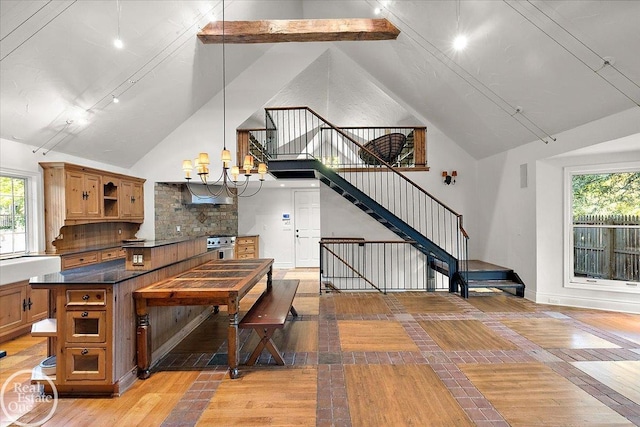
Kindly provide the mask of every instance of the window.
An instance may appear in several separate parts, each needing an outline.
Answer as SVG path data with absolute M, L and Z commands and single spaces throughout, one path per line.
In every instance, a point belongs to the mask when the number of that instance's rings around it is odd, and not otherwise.
M 566 176 L 567 192 L 570 197 L 569 209 L 567 209 L 567 245 L 569 284 L 591 289 L 618 290 L 640 292 L 640 167 L 619 165 L 603 167 L 582 167 L 570 168 Z
M 0 175 L 0 256 L 27 252 L 28 248 L 27 203 L 27 178 L 4 175 Z

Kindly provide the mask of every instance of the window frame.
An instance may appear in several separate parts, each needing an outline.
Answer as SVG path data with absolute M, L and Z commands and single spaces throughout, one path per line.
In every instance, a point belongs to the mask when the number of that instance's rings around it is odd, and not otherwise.
M 593 165 L 568 166 L 564 168 L 564 259 L 565 280 L 564 287 L 571 288 L 623 293 L 640 294 L 640 282 L 605 279 L 597 279 L 586 277 L 574 276 L 574 253 L 573 196 L 572 177 L 576 175 L 631 172 L 640 172 L 640 162 L 626 162 L 624 163 L 617 163 Z
M 42 239 L 39 238 L 39 234 L 42 229 L 44 222 L 44 218 L 39 218 L 37 214 L 41 205 L 36 183 L 39 182 L 40 174 L 22 170 L 16 170 L 2 167 L 0 170 L 0 175 L 15 178 L 25 179 L 25 202 L 26 222 L 25 227 L 26 239 L 25 243 L 26 247 L 24 252 L 17 252 L 0 255 L 0 259 L 14 258 L 34 253 L 39 251 L 39 243 Z

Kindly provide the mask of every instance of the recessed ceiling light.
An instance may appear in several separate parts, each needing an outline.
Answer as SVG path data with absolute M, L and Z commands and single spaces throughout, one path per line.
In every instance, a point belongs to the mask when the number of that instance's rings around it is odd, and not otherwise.
M 461 34 L 455 38 L 453 42 L 453 46 L 455 50 L 462 50 L 466 47 L 468 42 L 467 37 Z
M 284 184 L 280 184 L 280 187 L 284 187 L 286 185 Z
M 375 8 L 374 11 L 375 15 L 377 15 L 381 14 L 382 10 L 379 6 L 378 8 Z
M 119 38 L 118 38 L 114 40 L 114 46 L 119 49 L 122 49 L 124 45 L 122 40 Z
M 112 95 L 113 99 L 113 103 L 117 103 L 116 104 L 120 102 L 118 98 L 114 95 Z

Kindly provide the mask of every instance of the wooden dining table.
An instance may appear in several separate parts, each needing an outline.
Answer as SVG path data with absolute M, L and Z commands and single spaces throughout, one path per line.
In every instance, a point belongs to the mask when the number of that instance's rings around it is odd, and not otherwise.
M 239 306 L 240 300 L 267 274 L 267 289 L 271 290 L 273 259 L 223 259 L 210 261 L 200 265 L 175 277 L 161 281 L 133 292 L 137 318 L 137 355 L 138 377 L 144 379 L 149 377 L 152 363 L 150 320 L 147 307 L 156 306 L 175 306 L 208 305 L 216 307 L 226 305 L 229 319 L 228 334 L 228 364 L 231 378 L 237 378 L 239 374 L 238 368 L 239 358 L 238 324 Z

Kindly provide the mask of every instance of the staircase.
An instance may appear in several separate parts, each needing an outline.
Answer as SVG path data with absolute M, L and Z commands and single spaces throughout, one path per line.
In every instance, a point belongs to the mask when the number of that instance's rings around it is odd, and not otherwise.
M 328 186 L 384 226 L 406 241 L 416 241 L 413 245 L 424 254 L 428 254 L 453 267 L 453 271 L 457 271 L 457 259 L 413 228 L 360 190 L 347 181 L 331 168 L 326 166 L 316 159 L 300 160 L 273 160 L 269 162 L 269 172 L 278 179 L 305 178 L 316 178 Z
M 472 272 L 468 267 L 467 234 L 462 225 L 462 216 L 442 203 L 344 131 L 328 122 L 307 107 L 266 109 L 266 141 L 263 145 L 268 161 L 269 173 L 279 179 L 317 178 L 426 256 L 429 267 L 449 277 L 449 292 L 460 292 L 466 299 L 469 287 L 477 287 L 489 281 L 506 280 L 507 277 L 478 277 L 478 282 L 471 283 L 469 276 Z M 377 161 L 364 164 L 361 157 L 375 157 Z M 503 288 L 507 283 L 499 283 Z M 366 156 L 361 156 L 364 149 Z

